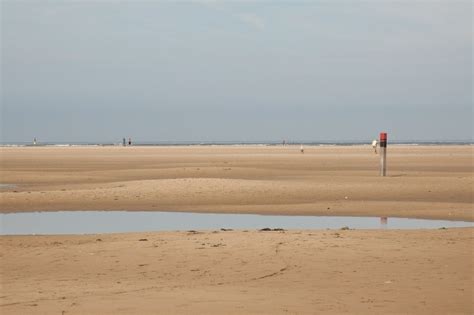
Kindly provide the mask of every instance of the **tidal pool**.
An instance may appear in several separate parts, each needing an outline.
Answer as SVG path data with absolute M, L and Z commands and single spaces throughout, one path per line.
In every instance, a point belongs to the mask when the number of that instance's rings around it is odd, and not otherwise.
M 14 184 L 1 184 L 0 182 L 0 189 L 11 189 L 16 187 L 16 185 Z
M 199 213 L 175 212 L 121 211 L 60 211 L 58 212 L 29 212 L 0 214 L 0 235 L 21 235 L 84 234 L 115 233 L 157 231 L 195 230 L 242 229 L 280 228 L 287 229 L 339 229 L 345 227 L 352 229 L 427 229 L 462 227 L 474 227 L 474 222 L 437 220 L 395 218 L 334 216 L 295 216 L 273 215 Z

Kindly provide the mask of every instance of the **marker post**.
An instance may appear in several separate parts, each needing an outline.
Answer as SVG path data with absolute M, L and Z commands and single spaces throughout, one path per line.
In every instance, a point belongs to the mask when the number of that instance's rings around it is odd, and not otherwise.
M 387 133 L 381 132 L 380 135 L 380 176 L 386 176 L 386 160 L 387 140 Z

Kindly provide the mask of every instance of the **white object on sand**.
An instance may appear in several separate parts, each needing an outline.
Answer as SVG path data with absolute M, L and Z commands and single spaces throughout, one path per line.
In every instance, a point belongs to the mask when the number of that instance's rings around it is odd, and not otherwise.
M 372 146 L 374 150 L 374 153 L 377 153 L 377 143 L 378 145 L 377 140 L 373 140 L 372 142 Z

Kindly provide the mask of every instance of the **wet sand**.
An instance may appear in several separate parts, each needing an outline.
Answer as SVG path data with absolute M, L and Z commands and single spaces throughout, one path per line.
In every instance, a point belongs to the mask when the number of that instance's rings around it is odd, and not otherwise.
M 5 314 L 145 314 L 149 313 L 176 314 L 282 314 L 347 313 L 474 314 L 474 240 L 472 228 L 440 230 L 348 230 L 291 231 L 279 232 L 237 231 L 172 232 L 75 236 L 0 236 L 0 313 Z M 466 220 L 473 221 L 472 195 L 473 179 L 472 147 L 468 146 L 389 147 L 389 177 L 378 177 L 378 159 L 369 146 L 345 147 L 308 147 L 302 155 L 297 147 L 228 147 L 51 147 L 1 148 L 1 183 L 18 185 L 0 189 L 1 212 L 45 210 L 152 210 L 259 213 L 391 216 Z

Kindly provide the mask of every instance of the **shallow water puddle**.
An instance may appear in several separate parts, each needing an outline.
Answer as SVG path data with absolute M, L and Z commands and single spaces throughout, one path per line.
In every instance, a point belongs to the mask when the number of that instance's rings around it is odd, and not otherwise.
M 83 234 L 158 231 L 195 230 L 214 230 L 223 228 L 230 229 L 255 229 L 272 228 L 295 229 L 339 229 L 347 227 L 351 229 L 413 229 L 426 228 L 430 229 L 460 227 L 474 227 L 474 222 L 415 219 L 367 217 L 320 216 L 294 216 L 272 215 L 232 214 L 195 213 L 173 212 L 120 211 L 62 211 L 58 212 L 33 212 L 0 214 L 0 235 L 56 234 Z
M 1 184 L 0 182 L 0 189 L 11 189 L 16 187 L 18 185 L 12 184 Z

